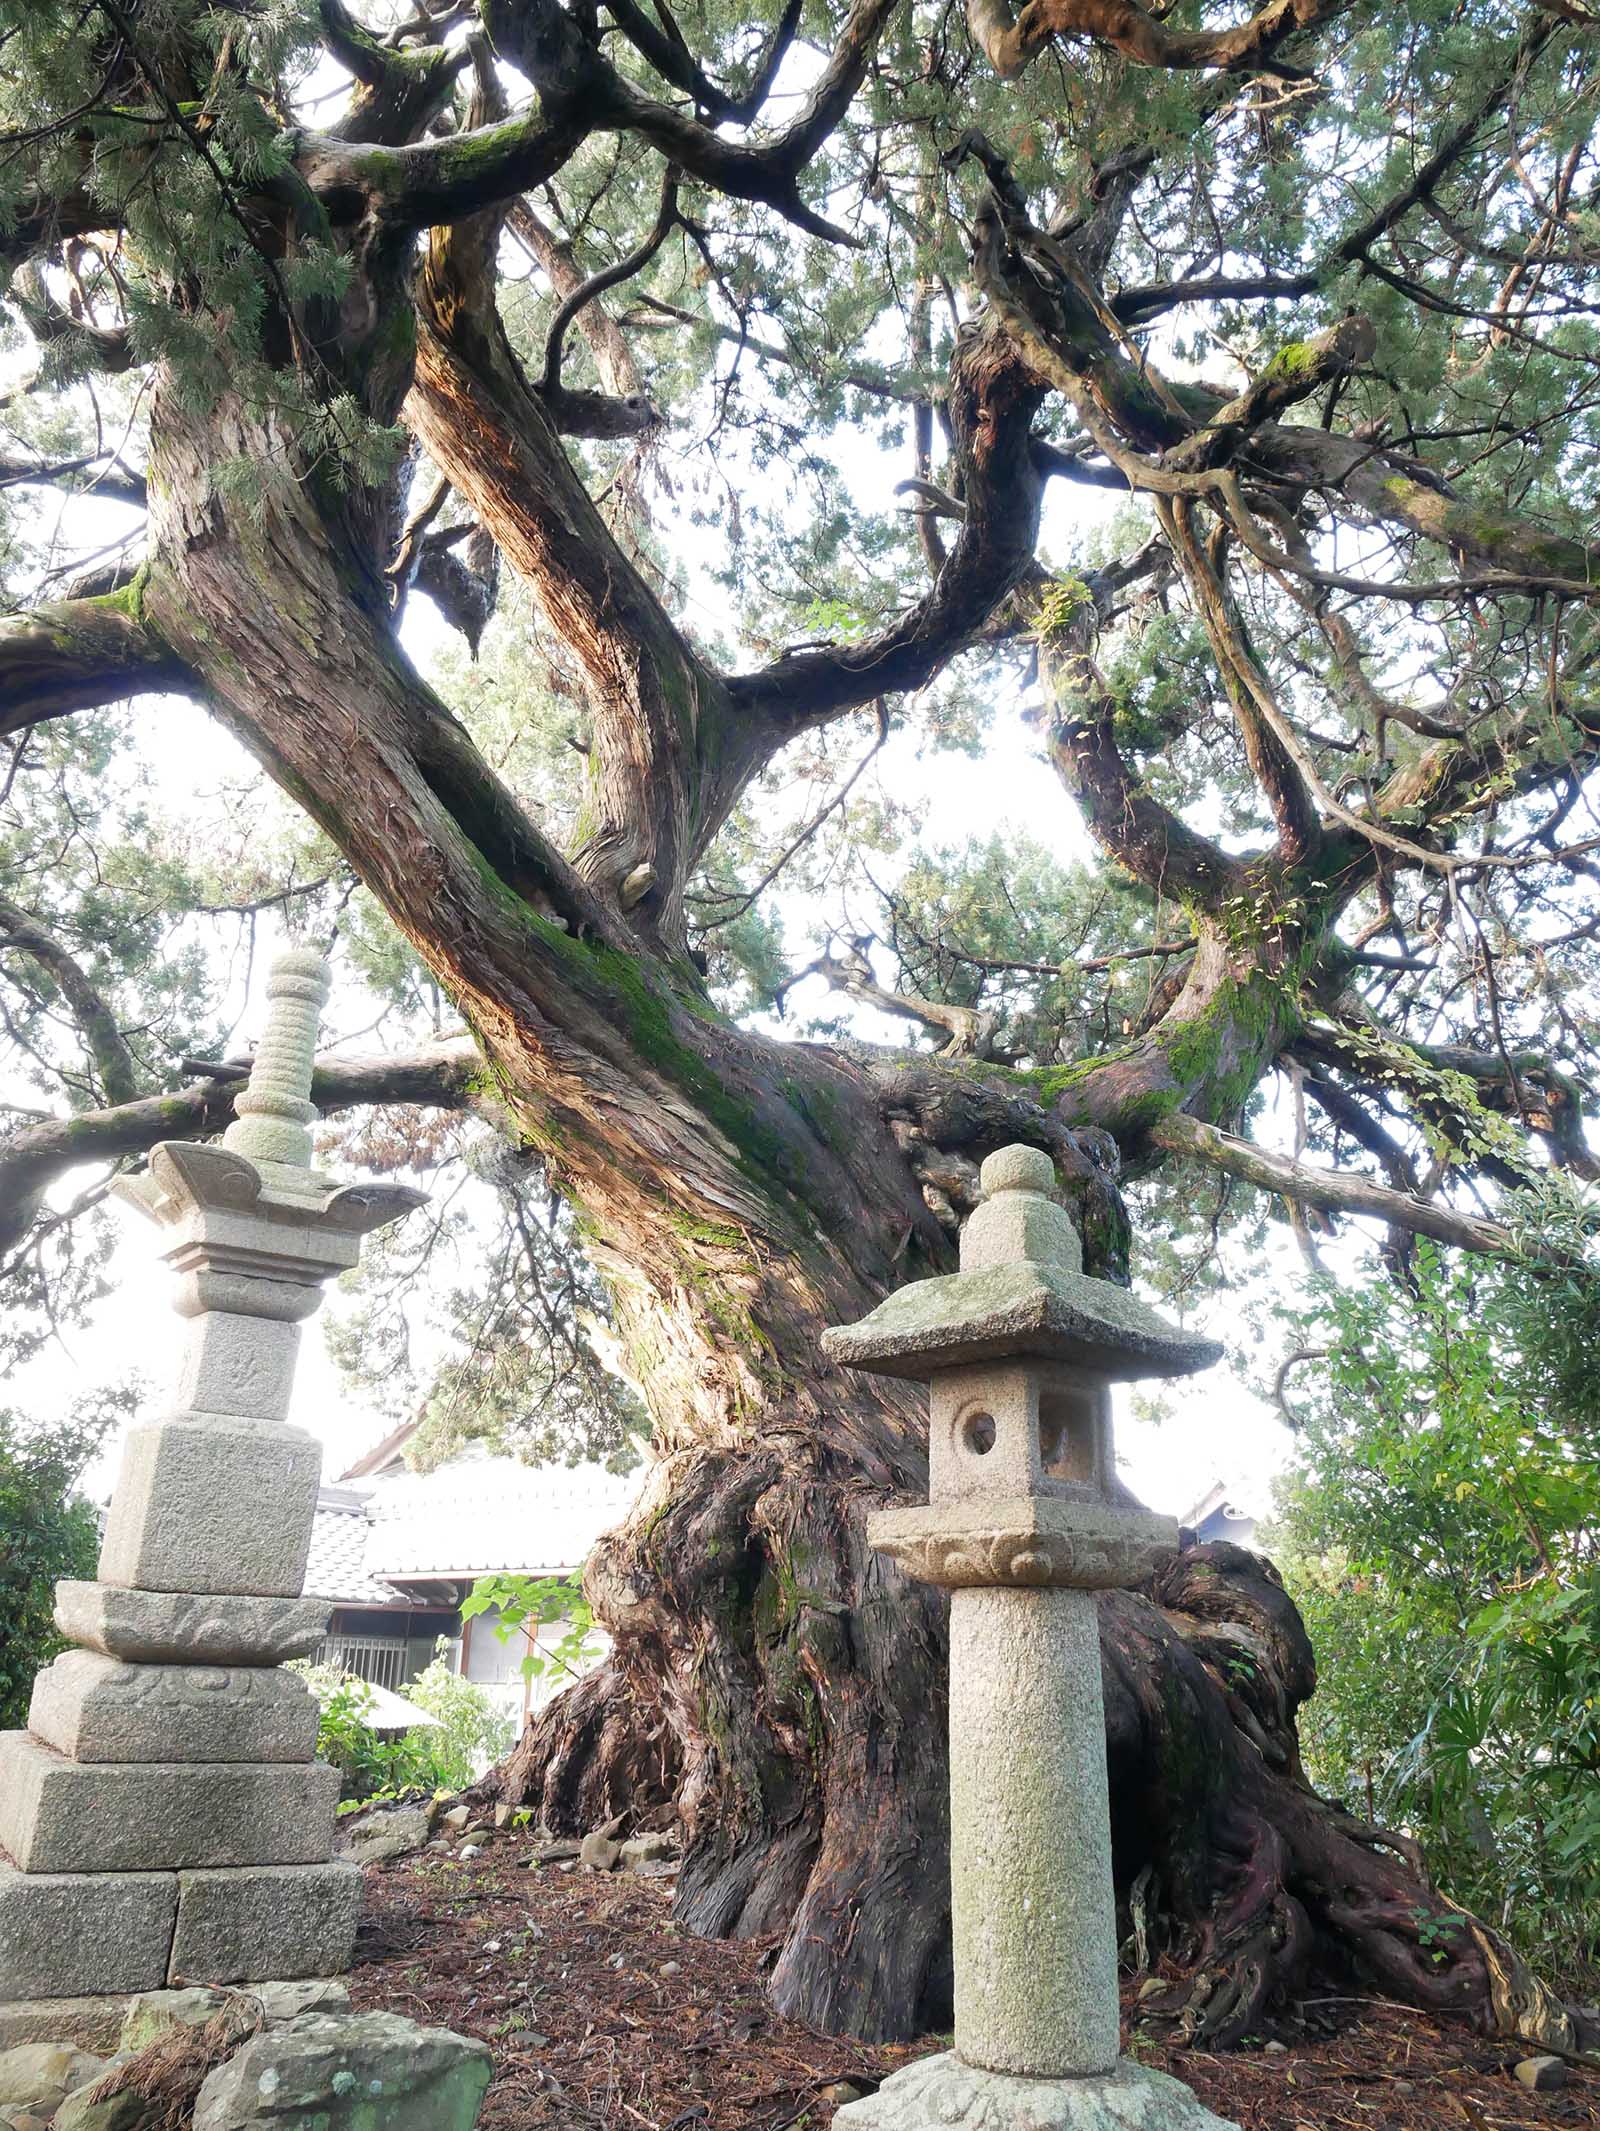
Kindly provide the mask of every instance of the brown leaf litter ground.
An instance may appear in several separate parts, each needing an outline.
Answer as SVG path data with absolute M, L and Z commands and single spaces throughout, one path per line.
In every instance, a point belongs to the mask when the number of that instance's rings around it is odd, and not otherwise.
M 476 1835 L 484 1852 L 470 1861 L 436 1849 L 367 1873 L 367 1911 L 350 1986 L 359 2008 L 385 2009 L 480 2037 L 492 2045 L 497 2069 L 480 2120 L 482 2131 L 825 2131 L 842 2096 L 826 2091 L 841 2081 L 865 2090 L 941 2041 L 881 2048 L 827 2037 L 773 2012 L 765 1991 L 776 1942 L 709 1942 L 684 1936 L 671 1920 L 672 1878 L 644 1879 L 531 1862 L 536 1845 L 526 1834 Z M 1124 2040 L 1143 2060 L 1183 2077 L 1211 2110 L 1251 2131 L 1484 2131 L 1600 2124 L 1600 2074 L 1574 2068 L 1563 2091 L 1535 2094 L 1516 2084 L 1512 2068 L 1528 2049 L 1476 2035 L 1466 2026 L 1354 1998 L 1313 2002 L 1279 2030 L 1286 2055 L 1251 2048 L 1220 2055 L 1165 2050 L 1140 2038 L 1133 2008 Z

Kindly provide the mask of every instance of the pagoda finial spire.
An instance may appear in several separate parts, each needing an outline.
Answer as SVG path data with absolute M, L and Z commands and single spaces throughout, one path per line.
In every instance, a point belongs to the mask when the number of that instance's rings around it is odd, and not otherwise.
M 312 1169 L 313 1143 L 309 1128 L 319 1115 L 310 1100 L 319 1019 L 332 985 L 327 961 L 315 948 L 298 948 L 280 955 L 273 963 L 267 981 L 268 1014 L 266 1028 L 254 1055 L 248 1088 L 235 1099 L 236 1118 L 224 1134 L 224 1147 L 253 1161 L 271 1186 L 308 1195 L 322 1191 L 324 1183 Z

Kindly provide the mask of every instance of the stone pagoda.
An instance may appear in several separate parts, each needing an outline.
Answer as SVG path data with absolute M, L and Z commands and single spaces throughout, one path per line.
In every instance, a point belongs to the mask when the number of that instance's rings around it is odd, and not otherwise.
M 1118 1380 L 1185 1375 L 1218 1359 L 1220 1348 L 1172 1328 L 1129 1292 L 1083 1274 L 1077 1229 L 1057 1199 L 1054 1166 L 1046 1154 L 1017 1144 L 991 1155 L 980 1171 L 984 1199 L 962 1231 L 959 1272 L 899 1290 L 857 1325 L 828 1332 L 823 1344 L 836 1362 L 930 1385 L 930 1503 L 875 1515 L 868 1538 L 914 1577 L 950 1590 L 951 1877 L 955 1995 L 954 2050 L 910 2065 L 835 2117 L 841 2131 L 1102 2131 L 1205 2131 L 1220 2125 L 1180 2082 L 1120 2056 L 1116 1926 L 1096 1590 L 1135 1585 L 1178 1540 L 1176 1522 L 1132 1506 L 1115 1481 L 1109 1387 Z
M 37 1678 L 27 1731 L 0 1735 L 0 2013 L 26 2014 L 28 2001 L 86 1999 L 194 1983 L 285 1980 L 337 1973 L 350 1961 L 360 1892 L 359 1870 L 331 1860 L 338 1773 L 315 1761 L 316 1699 L 282 1661 L 310 1652 L 326 1628 L 326 1605 L 301 1595 L 321 1467 L 318 1441 L 286 1422 L 300 1333 L 331 1276 L 356 1264 L 362 1236 L 421 1203 L 422 1194 L 398 1186 L 339 1186 L 312 1168 L 310 1091 L 318 1020 L 330 983 L 322 956 L 304 949 L 282 955 L 269 973 L 269 1024 L 222 1144 L 158 1144 L 145 1174 L 120 1182 L 118 1192 L 163 1230 L 186 1334 L 169 1410 L 129 1434 L 94 1581 L 58 1585 L 56 1624 L 75 1646 Z

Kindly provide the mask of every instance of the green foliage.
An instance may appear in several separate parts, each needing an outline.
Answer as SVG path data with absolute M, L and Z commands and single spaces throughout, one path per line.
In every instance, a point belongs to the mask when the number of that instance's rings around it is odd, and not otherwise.
M 52 1423 L 31 1422 L 11 1410 L 0 1410 L 0 1655 L 0 1730 L 24 1727 L 34 1676 L 65 1646 L 52 1625 L 56 1580 L 93 1578 L 99 1549 L 98 1523 L 93 1507 L 76 1492 L 82 1472 L 115 1422 L 132 1410 L 135 1394 L 129 1391 L 80 1402 L 65 1419 Z
M 401 1690 L 404 1698 L 437 1720 L 433 1725 L 419 1726 L 396 1737 L 381 1735 L 372 1725 L 376 1697 L 368 1682 L 330 1666 L 295 1665 L 317 1696 L 320 1708 L 317 1755 L 341 1772 L 341 1811 L 381 1797 L 460 1790 L 510 1747 L 515 1725 L 485 1690 L 451 1670 L 442 1640 L 431 1663 Z
M 1040 595 L 1035 622 L 1035 633 L 1041 638 L 1047 640 L 1066 631 L 1075 616 L 1093 603 L 1093 593 L 1083 578 L 1065 572 L 1051 579 Z
M 36 152 L 7 158 L 0 170 L 0 227 L 13 224 L 34 186 L 71 192 L 82 186 L 127 238 L 114 271 L 98 253 L 85 262 L 90 301 L 115 284 L 140 361 L 162 360 L 177 403 L 201 410 L 231 390 L 280 426 L 332 486 L 373 481 L 393 466 L 400 439 L 338 384 L 301 325 L 297 362 L 284 363 L 269 327 L 286 297 L 297 303 L 301 320 L 316 321 L 334 311 L 350 274 L 309 194 L 287 251 L 275 258 L 243 204 L 253 191 L 286 183 L 295 137 L 284 121 L 286 102 L 321 53 L 319 10 L 311 0 L 222 8 L 207 0 L 171 0 L 125 11 L 125 40 L 102 46 L 81 11 L 53 0 L 3 0 L 0 26 L 7 64 L 0 76 L 0 129 L 24 132 Z M 218 492 L 243 510 L 259 512 L 266 483 L 295 479 L 286 455 L 276 466 L 245 468 L 221 461 L 212 471 Z M 57 379 L 92 367 L 92 342 L 54 347 Z M 107 63 L 109 53 L 126 62 L 130 46 L 139 68 Z
M 803 617 L 806 626 L 820 634 L 848 641 L 862 637 L 868 633 L 870 625 L 868 618 L 855 610 L 844 600 L 815 598 L 809 602 Z
M 1539 1247 L 1522 1264 L 1446 1263 L 1424 1246 L 1408 1286 L 1384 1279 L 1318 1291 L 1314 1312 L 1292 1321 L 1297 1340 L 1330 1353 L 1294 1380 L 1307 1405 L 1298 1456 L 1280 1491 L 1281 1528 L 1267 1537 L 1318 1649 L 1320 1688 L 1301 1719 L 1308 1761 L 1318 1782 L 1418 1837 L 1436 1877 L 1465 1905 L 1497 1920 L 1534 1961 L 1579 1989 L 1592 1990 L 1600 1965 L 1600 1280 L 1580 1229 L 1544 1205 Z
M 595 1341 L 610 1312 L 605 1290 L 581 1254 L 570 1210 L 550 1193 L 540 1164 L 479 1130 L 453 1151 L 455 1169 L 429 1223 L 409 1223 L 370 1238 L 360 1266 L 342 1283 L 356 1306 L 326 1329 L 332 1355 L 376 1403 L 419 1423 L 406 1453 L 414 1469 L 430 1470 L 474 1441 L 533 1463 L 600 1461 L 621 1472 L 638 1462 L 633 1437 L 647 1425 L 637 1395 L 602 1363 Z M 431 1337 L 418 1341 L 419 1316 Z
M 339 1770 L 341 1777 L 341 1801 L 353 1806 L 365 1803 L 381 1793 L 397 1791 L 396 1743 L 375 1733 L 369 1722 L 376 1698 L 369 1684 L 356 1675 L 342 1674 L 337 1668 L 294 1661 L 289 1668 L 301 1672 L 318 1699 L 320 1711 L 316 1751 L 317 1759 Z
M 1154 938 L 1154 901 L 1143 888 L 1125 877 L 1092 865 L 1064 864 L 1030 837 L 997 835 L 960 849 L 929 849 L 912 860 L 886 902 L 883 945 L 893 954 L 896 989 L 997 1014 L 999 1055 L 1040 1066 L 1090 1056 L 1122 1042 L 1130 1020 L 1141 1014 L 1162 961 L 1131 956 L 1110 966 L 1085 966 Z
M 498 1574 L 479 1578 L 461 1608 L 464 1620 L 494 1610 L 500 1615 L 495 1631 L 502 1641 L 525 1635 L 531 1645 L 539 1627 L 566 1621 L 566 1630 L 554 1644 L 531 1648 L 520 1665 L 524 1678 L 537 1678 L 549 1670 L 576 1679 L 596 1655 L 593 1614 L 583 1593 L 580 1571 L 572 1576 L 535 1577 L 519 1574 Z
M 410 1735 L 432 1762 L 435 1787 L 458 1789 L 511 1746 L 515 1723 L 482 1688 L 449 1668 L 441 1643 L 432 1662 L 404 1689 L 406 1697 L 438 1721 L 435 1729 Z

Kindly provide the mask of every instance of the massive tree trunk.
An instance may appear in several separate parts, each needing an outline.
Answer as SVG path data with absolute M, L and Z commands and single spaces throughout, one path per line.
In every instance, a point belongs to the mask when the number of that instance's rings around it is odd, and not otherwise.
M 676 1799 L 687 1841 L 676 1915 L 699 1933 L 783 1936 L 772 1987 L 781 2008 L 829 2029 L 881 2039 L 948 2027 L 950 2010 L 944 1601 L 865 1546 L 865 1515 L 889 1497 L 862 1469 L 854 1446 L 879 1420 L 871 1390 L 836 1378 L 803 1387 L 808 1425 L 794 1430 L 785 1400 L 774 1401 L 751 1443 L 677 1451 L 652 1469 L 637 1511 L 592 1556 L 585 1586 L 616 1643 L 604 1668 L 551 1705 L 486 1785 L 494 1796 L 532 1807 L 553 1831 L 580 1833 L 619 1812 Z M 1256 2031 L 1314 1977 L 1488 2020 L 1502 2016 L 1489 1946 L 1472 1934 L 1427 1927 L 1450 1907 L 1426 1884 L 1413 1848 L 1313 1793 L 1300 1766 L 1293 1718 L 1316 1677 L 1301 1621 L 1267 1561 L 1226 1544 L 1176 1555 L 1144 1591 L 1100 1597 L 1115 1858 L 1124 1929 L 1172 1981 L 1147 2010 L 1214 2047 Z

